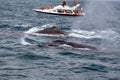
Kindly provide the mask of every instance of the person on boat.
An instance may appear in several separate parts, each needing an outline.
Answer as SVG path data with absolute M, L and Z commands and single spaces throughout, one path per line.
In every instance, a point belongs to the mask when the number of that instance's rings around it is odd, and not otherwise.
M 67 5 L 66 1 L 64 0 L 62 3 L 62 5 L 63 7 Z
M 76 0 L 74 0 L 73 4 L 76 5 L 78 4 L 78 1 Z

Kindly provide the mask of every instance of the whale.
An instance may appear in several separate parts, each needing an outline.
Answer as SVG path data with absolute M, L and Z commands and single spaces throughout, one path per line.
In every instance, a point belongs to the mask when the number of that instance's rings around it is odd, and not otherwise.
M 37 31 L 36 33 L 45 34 L 60 35 L 67 35 L 68 33 L 61 30 L 58 30 L 54 25 L 53 27 L 47 28 L 46 28 L 42 30 Z
M 66 45 L 70 47 L 80 49 L 78 48 L 83 49 L 95 50 L 99 50 L 97 48 L 89 45 L 76 43 L 77 42 L 69 42 L 62 40 L 57 40 L 50 42 L 42 43 L 42 45 L 49 46 L 60 47 L 58 46 Z
M 86 44 L 80 44 L 80 43 L 76 43 L 76 42 L 69 42 L 69 41 L 64 41 L 64 40 L 58 39 L 58 40 L 57 39 L 49 42 L 49 40 L 48 41 L 45 41 L 43 40 L 43 41 L 41 41 L 40 43 L 39 42 L 37 43 L 38 45 L 42 45 L 42 46 L 54 46 L 54 47 L 64 47 L 64 46 L 67 46 L 67 47 L 77 48 L 77 49 L 89 49 L 89 50 L 98 50 L 98 48 L 95 47 L 90 45 L 86 45 Z M 64 35 L 67 36 L 68 34 L 67 32 L 57 29 L 55 26 L 49 28 L 45 28 L 46 29 L 40 30 L 35 32 L 35 33 L 39 33 L 39 34 L 49 34 L 50 35 L 51 34 L 51 35 Z M 38 43 L 39 43 L 39 44 Z

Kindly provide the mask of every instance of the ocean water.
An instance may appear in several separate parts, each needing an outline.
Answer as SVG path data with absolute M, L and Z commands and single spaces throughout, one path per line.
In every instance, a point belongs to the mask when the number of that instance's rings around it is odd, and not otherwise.
M 100 1 L 82 0 L 78 0 L 81 4 L 86 15 L 84 16 L 73 17 L 67 16 L 62 16 L 37 13 L 32 10 L 39 7 L 45 5 L 57 5 L 62 1 L 58 0 L 41 0 L 43 1 L 37 0 L 0 0 L 0 80 L 120 80 L 120 1 Z M 97 47 L 100 50 L 95 51 L 69 48 L 47 47 L 36 45 L 43 39 L 49 41 L 56 39 L 62 39 L 66 41 L 71 41 Z M 26 33 L 31 33 L 42 28 L 49 27 L 54 25 L 58 28 L 65 31 L 69 33 L 69 37 L 53 37 L 55 36 L 50 37 L 30 36 L 26 35 Z M 67 0 L 68 3 L 71 4 L 72 0 Z

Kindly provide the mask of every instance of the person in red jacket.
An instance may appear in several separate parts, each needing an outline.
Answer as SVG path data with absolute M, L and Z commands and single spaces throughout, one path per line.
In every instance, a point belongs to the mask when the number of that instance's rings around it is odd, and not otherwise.
M 73 4 L 76 5 L 78 4 L 78 1 L 76 0 L 74 0 Z

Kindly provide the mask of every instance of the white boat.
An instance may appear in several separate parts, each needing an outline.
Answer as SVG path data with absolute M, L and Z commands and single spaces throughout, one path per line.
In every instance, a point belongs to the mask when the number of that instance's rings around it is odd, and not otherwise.
M 45 6 L 39 9 L 34 9 L 34 11 L 44 13 L 50 14 L 61 15 L 75 16 L 82 16 L 86 14 L 82 11 L 82 8 L 79 10 L 76 9 L 81 5 L 79 4 L 78 4 L 72 7 L 65 5 L 66 6 L 59 5 L 55 7 L 49 6 Z

